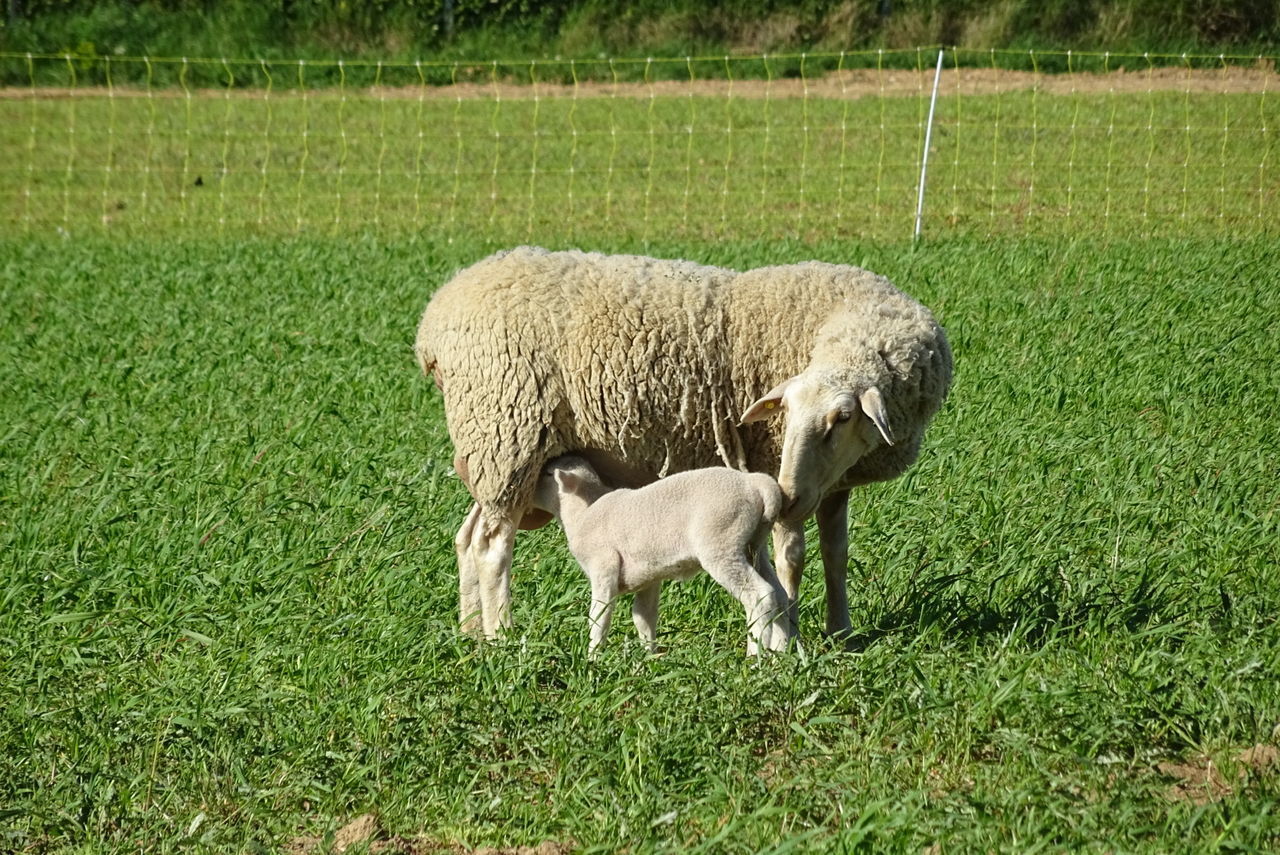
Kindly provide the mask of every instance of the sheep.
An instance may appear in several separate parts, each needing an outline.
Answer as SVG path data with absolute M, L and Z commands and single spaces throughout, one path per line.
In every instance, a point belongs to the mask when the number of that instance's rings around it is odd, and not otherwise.
M 805 518 L 816 517 L 826 584 L 826 631 L 836 635 L 851 632 L 846 592 L 848 492 L 853 487 L 898 476 L 918 457 L 923 433 L 949 391 L 953 362 L 945 334 L 927 309 L 881 276 L 856 267 L 813 261 L 741 272 L 682 261 L 521 247 L 490 256 L 459 272 L 429 299 L 414 341 L 417 363 L 441 390 L 456 470 L 475 500 L 456 537 L 462 630 L 492 638 L 510 626 L 510 570 L 516 529 L 544 525 L 551 516 L 531 503 L 543 463 L 570 450 L 581 455 L 611 484 L 636 488 L 671 472 L 717 465 L 776 474 L 786 501 L 773 534 L 778 577 L 794 609 L 803 569 Z
M 570 550 L 590 580 L 592 594 L 589 656 L 595 657 L 608 631 L 617 595 L 634 593 L 632 616 L 637 630 L 650 652 L 657 652 L 656 633 L 660 587 L 664 580 L 686 580 L 702 569 L 740 601 L 746 611 L 749 634 L 746 653 L 754 657 L 760 648 L 771 651 L 784 650 L 792 633 L 787 599 L 769 562 L 766 539 L 781 510 L 782 494 L 777 482 L 768 475 L 715 467 L 681 472 L 638 489 L 610 489 L 585 459 L 570 454 L 548 462 L 535 488 L 534 506 L 560 518 Z

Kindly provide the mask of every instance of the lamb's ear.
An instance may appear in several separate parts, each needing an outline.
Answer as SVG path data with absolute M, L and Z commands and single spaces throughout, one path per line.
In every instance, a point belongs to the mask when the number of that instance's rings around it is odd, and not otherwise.
M 872 420 L 885 442 L 891 446 L 895 444 L 889 424 L 883 397 L 878 387 L 872 386 L 863 392 L 859 397 L 860 406 L 864 413 Z
M 579 487 L 581 483 L 580 477 L 574 473 L 570 471 L 562 469 L 554 469 L 553 474 L 558 486 L 562 492 L 574 493 Z
M 748 407 L 741 419 L 742 425 L 769 418 L 782 412 L 782 400 L 785 390 L 796 377 L 791 377 L 781 382 L 763 396 Z

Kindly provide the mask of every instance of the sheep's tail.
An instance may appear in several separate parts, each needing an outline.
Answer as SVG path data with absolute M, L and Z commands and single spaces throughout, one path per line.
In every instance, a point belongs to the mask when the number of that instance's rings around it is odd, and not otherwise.
M 418 340 L 414 346 L 414 354 L 418 365 L 424 375 L 430 375 L 435 366 L 436 360 L 429 350 L 425 342 Z

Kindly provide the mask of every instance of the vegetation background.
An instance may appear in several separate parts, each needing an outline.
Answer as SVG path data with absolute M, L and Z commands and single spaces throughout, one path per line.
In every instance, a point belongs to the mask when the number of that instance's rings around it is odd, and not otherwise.
M 970 48 L 1023 47 L 1121 51 L 1254 53 L 1280 40 L 1279 0 L 868 0 L 753 0 L 731 3 L 708 0 L 639 0 L 620 4 L 598 0 L 303 0 L 6 0 L 6 22 L 0 33 L 0 51 L 73 52 L 81 55 L 222 56 L 259 58 L 366 57 L 387 61 L 436 58 L 499 59 L 710 55 L 808 50 L 851 50 L 955 43 Z

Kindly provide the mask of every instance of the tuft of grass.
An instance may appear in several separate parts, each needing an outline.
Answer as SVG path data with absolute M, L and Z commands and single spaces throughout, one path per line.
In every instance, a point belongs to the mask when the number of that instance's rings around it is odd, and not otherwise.
M 958 239 L 928 244 L 650 241 L 649 252 L 742 267 L 819 257 L 880 270 L 937 310 L 957 354 L 956 386 L 909 475 L 856 493 L 851 512 L 851 604 L 858 633 L 849 652 L 820 642 L 821 574 L 809 573 L 799 605 L 810 656 L 745 663 L 740 612 L 705 578 L 664 591 L 665 657 L 647 658 L 620 626 L 597 666 L 585 662 L 587 588 L 554 528 L 520 535 L 514 577 L 516 631 L 504 642 L 478 646 L 457 636 L 452 537 L 468 501 L 454 476 L 438 394 L 418 375 L 409 350 L 417 316 L 433 288 L 488 249 L 487 240 L 177 239 L 160 232 L 152 239 L 0 240 L 0 355 L 9 370 L 0 406 L 0 751 L 0 848 L 38 852 L 274 851 L 374 810 L 389 833 L 466 846 L 558 843 L 584 851 L 782 852 L 1075 849 L 1264 851 L 1280 843 L 1280 780 L 1274 768 L 1243 766 L 1241 749 L 1276 743 L 1280 723 L 1276 457 L 1280 252 L 1265 238 L 1094 241 L 1068 238 Z M 1214 763 L 1224 785 L 1193 799 L 1167 770 Z M 639 250 L 636 239 L 614 235 L 585 243 L 592 250 Z

